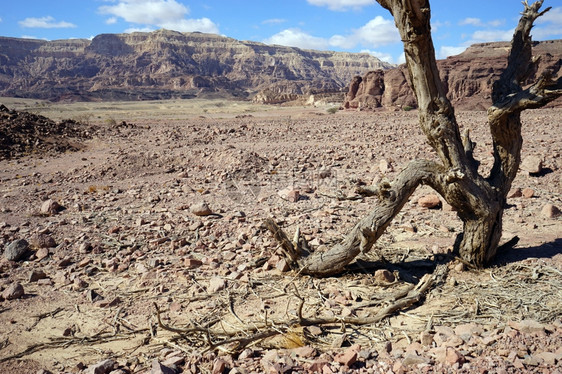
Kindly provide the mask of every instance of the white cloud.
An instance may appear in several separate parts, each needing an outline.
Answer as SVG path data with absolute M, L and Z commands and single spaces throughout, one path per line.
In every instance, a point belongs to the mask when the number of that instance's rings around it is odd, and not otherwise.
M 489 42 L 500 41 L 510 41 L 513 35 L 514 29 L 508 30 L 479 30 L 474 32 L 471 36 L 470 44 L 477 43 Z
M 532 34 L 533 38 L 538 40 L 553 39 L 558 39 L 562 37 L 562 7 L 556 7 L 558 8 L 553 8 L 541 17 L 537 19 L 536 23 L 536 27 L 532 29 Z
M 143 28 L 150 28 L 150 26 L 155 26 L 184 32 L 197 31 L 211 33 L 219 33 L 217 25 L 207 18 L 195 19 L 184 18 L 189 14 L 189 8 L 180 3 L 175 0 L 120 0 L 116 5 L 107 5 L 99 7 L 99 12 L 121 18 L 128 22 L 141 25 L 147 25 Z
M 459 22 L 459 25 L 464 26 L 485 27 L 485 26 L 490 27 L 498 27 L 504 24 L 506 22 L 503 20 L 497 19 L 484 22 L 480 18 L 476 18 L 468 17 Z
M 54 18 L 50 16 L 46 16 L 38 18 L 29 17 L 31 18 L 26 18 L 22 21 L 19 21 L 20 26 L 27 28 L 73 28 L 77 26 L 68 22 L 62 21 L 56 22 Z
M 297 28 L 286 29 L 263 41 L 268 44 L 276 44 L 293 46 L 308 49 L 323 49 L 331 47 L 335 47 L 345 49 L 351 49 L 359 45 L 369 48 L 376 48 L 386 45 L 400 42 L 399 34 L 395 26 L 393 21 L 387 20 L 380 16 L 377 16 L 359 29 L 353 30 L 351 34 L 347 35 L 334 35 L 328 38 L 317 37 L 309 34 Z
M 330 45 L 326 39 L 320 37 L 316 37 L 306 33 L 301 30 L 296 28 L 286 29 L 276 34 L 269 38 L 264 41 L 267 44 L 275 44 L 296 47 L 306 49 L 325 49 Z
M 271 19 L 268 19 L 261 22 L 263 24 L 279 24 L 284 23 L 288 20 L 283 19 L 275 18 Z
M 400 37 L 398 31 L 395 26 L 393 21 L 387 20 L 380 16 L 377 16 L 359 29 L 354 30 L 350 35 L 345 36 L 339 35 L 335 35 L 330 38 L 330 45 L 346 49 L 350 49 L 358 45 L 362 45 L 368 47 L 372 47 L 376 48 L 385 45 L 396 43 L 400 41 Z
M 218 34 L 219 32 L 218 28 L 210 19 L 206 18 L 202 18 L 200 19 L 182 19 L 177 21 L 165 22 L 159 25 L 157 25 L 167 29 L 183 32 L 199 31 L 201 32 Z
M 330 10 L 334 10 L 338 11 L 345 10 L 349 8 L 356 9 L 366 6 L 370 5 L 375 4 L 375 0 L 306 0 L 309 4 L 317 6 L 327 6 Z
M 459 22 L 459 25 L 464 25 L 479 26 L 483 26 L 483 25 L 482 21 L 478 18 L 475 18 L 469 17 L 464 19 Z
M 441 46 L 438 52 L 436 57 L 439 59 L 443 59 L 448 57 L 451 56 L 457 55 L 465 51 L 467 47 L 463 46 Z
M 364 49 L 359 52 L 363 53 L 367 53 L 375 57 L 376 57 L 382 61 L 387 62 L 393 64 L 394 60 L 391 54 L 383 52 L 368 50 L 369 49 Z
M 109 18 L 104 22 L 109 25 L 117 23 L 117 17 L 111 17 Z
M 376 47 L 395 43 L 400 41 L 400 37 L 398 31 L 395 26 L 394 21 L 385 19 L 381 16 L 377 16 L 359 29 L 355 31 L 351 37 L 351 39 L 356 41 L 357 43 Z

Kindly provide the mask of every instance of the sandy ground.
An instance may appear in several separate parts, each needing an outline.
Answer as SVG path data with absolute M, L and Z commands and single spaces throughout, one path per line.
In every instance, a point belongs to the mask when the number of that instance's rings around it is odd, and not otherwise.
M 291 372 L 560 372 L 562 357 L 562 219 L 541 212 L 548 203 L 562 209 L 562 109 L 542 109 L 524 114 L 524 156 L 535 155 L 543 159 L 543 172 L 535 176 L 521 171 L 513 184 L 526 195 L 509 199 L 504 221 L 504 241 L 516 235 L 521 239 L 515 248 L 499 255 L 496 264 L 481 271 L 469 270 L 447 256 L 462 224 L 444 203 L 439 209 L 421 208 L 416 201 L 431 192 L 427 187 L 420 187 L 372 251 L 345 274 L 320 280 L 302 276 L 283 268 L 276 243 L 260 223 L 272 216 L 291 234 L 298 228 L 318 251 L 341 239 L 356 221 L 376 205 L 376 199 L 338 200 L 336 196 L 354 196 L 355 185 L 392 177 L 410 160 L 433 156 L 416 124 L 417 112 L 340 112 L 328 115 L 327 108 L 259 106 L 241 102 L 176 100 L 162 102 L 53 104 L 21 99 L 0 99 L 10 109 L 27 110 L 56 119 L 73 118 L 99 127 L 101 131 L 78 152 L 36 154 L 0 162 L 0 239 L 4 247 L 19 238 L 31 242 L 32 254 L 21 260 L 0 262 L 0 290 L 18 281 L 26 291 L 23 297 L 0 302 L 0 371 L 16 373 L 55 372 L 94 372 L 95 365 L 110 360 L 107 372 L 228 372 L 232 373 Z M 449 268 L 445 279 L 433 286 L 423 301 L 376 324 L 333 323 L 294 329 L 273 339 L 259 340 L 239 350 L 234 343 L 210 348 L 207 334 L 196 330 L 179 334 L 158 326 L 155 302 L 165 325 L 185 330 L 196 326 L 224 334 L 210 337 L 213 343 L 230 334 L 245 336 L 278 325 L 280 330 L 298 315 L 300 300 L 304 300 L 302 315 L 307 318 L 369 318 L 391 302 L 392 297 L 434 271 L 438 262 Z M 459 112 L 458 123 L 471 128 L 484 173 L 492 165 L 491 146 L 484 112 Z M 40 213 L 46 200 L 57 201 L 64 209 L 52 214 Z M 283 199 L 278 192 L 288 187 L 300 191 L 296 203 Z M 213 215 L 196 216 L 192 208 L 205 201 Z M 394 281 L 381 280 L 382 269 L 388 269 Z

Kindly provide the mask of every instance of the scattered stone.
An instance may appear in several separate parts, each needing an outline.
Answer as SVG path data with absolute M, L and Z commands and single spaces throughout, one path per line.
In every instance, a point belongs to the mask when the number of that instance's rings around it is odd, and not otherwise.
M 37 250 L 35 254 L 37 260 L 40 261 L 45 258 L 49 256 L 49 249 L 47 248 L 41 248 Z
M 40 210 L 40 213 L 44 215 L 54 215 L 56 214 L 64 208 L 57 202 L 51 199 L 48 199 L 42 203 Z
M 385 159 L 381 159 L 379 162 L 379 169 L 382 174 L 386 174 L 394 171 L 394 169 L 392 165 L 389 161 Z
M 536 155 L 530 155 L 525 157 L 522 161 L 520 165 L 520 169 L 525 171 L 531 174 L 537 174 L 541 172 L 543 168 L 542 161 L 541 157 L 540 157 Z
M 535 191 L 533 189 L 529 188 L 524 188 L 522 191 L 522 196 L 525 198 L 531 198 L 535 196 Z
M 47 277 L 46 273 L 42 270 L 38 269 L 39 270 L 32 270 L 29 276 L 28 280 L 30 283 L 35 282 L 39 281 L 38 280 L 47 278 Z
M 556 206 L 552 204 L 548 203 L 549 204 L 544 205 L 542 209 L 541 210 L 541 215 L 547 219 L 551 219 L 556 218 L 562 215 L 562 211 Z
M 465 359 L 465 357 L 455 349 L 451 347 L 447 347 L 446 349 L 446 353 L 445 362 L 449 364 L 449 365 L 453 365 L 457 363 L 460 364 L 464 363 Z
M 197 216 L 207 216 L 213 214 L 212 210 L 210 208 L 207 203 L 203 201 L 203 202 L 198 203 L 194 204 L 190 207 L 190 212 Z
M 18 282 L 14 282 L 9 285 L 2 293 L 2 297 L 6 300 L 12 300 L 21 298 L 25 293 L 24 290 L 23 286 L 19 283 Z
M 214 277 L 210 279 L 209 283 L 208 292 L 212 294 L 220 291 L 226 288 L 226 280 L 222 278 L 218 277 Z
M 395 277 L 392 272 L 386 269 L 380 269 L 376 271 L 375 272 L 374 277 L 377 282 L 384 283 L 391 283 L 395 281 Z
M 514 198 L 521 197 L 522 195 L 522 190 L 519 188 L 513 188 L 508 192 L 507 197 L 508 198 Z
M 357 347 L 353 346 L 346 349 L 345 353 L 338 354 L 334 357 L 334 361 L 346 366 L 349 367 L 355 363 L 357 359 L 358 351 L 357 352 Z
M 159 361 L 155 359 L 152 362 L 150 374 L 175 374 L 174 370 L 160 363 Z
M 432 333 L 429 331 L 425 330 L 420 333 L 420 340 L 421 344 L 425 346 L 429 346 L 432 344 L 433 340 L 433 333 Z
M 527 319 L 520 322 L 510 321 L 508 323 L 509 326 L 514 329 L 524 333 L 545 333 L 545 326 L 541 323 L 534 320 Z
M 27 252 L 29 248 L 29 243 L 24 239 L 17 239 L 9 244 L 5 249 L 4 256 L 7 260 L 12 261 L 17 261 L 21 259 Z
M 200 260 L 191 258 L 187 258 L 185 259 L 184 260 L 184 266 L 188 268 L 188 269 L 192 269 L 197 268 L 203 265 L 203 262 Z
M 88 367 L 84 372 L 84 374 L 106 374 L 110 373 L 113 369 L 116 363 L 114 360 L 110 359 L 106 359 L 97 363 L 94 365 Z
M 296 356 L 304 358 L 311 358 L 316 356 L 318 352 L 317 352 L 316 348 L 306 345 L 306 346 L 295 348 L 291 350 Z
M 291 187 L 287 187 L 287 188 L 281 190 L 277 192 L 278 196 L 279 196 L 285 200 L 292 202 L 297 202 L 300 198 L 300 191 L 295 189 Z
M 56 242 L 54 238 L 50 235 L 44 233 L 40 233 L 35 235 L 34 235 L 31 240 L 31 245 L 35 248 L 52 248 L 57 246 Z
M 437 208 L 441 206 L 441 201 L 438 195 L 433 194 L 429 194 L 421 197 L 418 200 L 418 205 L 423 208 L 432 209 L 433 209 Z
M 286 259 L 283 258 L 279 260 L 275 266 L 277 270 L 278 270 L 281 272 L 287 272 L 290 268 L 286 260 Z

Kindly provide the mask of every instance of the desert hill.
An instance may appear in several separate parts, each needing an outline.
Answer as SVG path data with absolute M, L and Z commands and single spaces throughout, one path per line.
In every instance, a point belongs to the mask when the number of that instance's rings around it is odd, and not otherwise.
M 510 46 L 509 42 L 495 42 L 489 43 L 474 44 L 462 53 L 437 62 L 442 80 L 446 86 L 449 98 L 458 109 L 484 110 L 491 105 L 491 91 L 493 82 L 499 77 L 507 63 L 507 56 Z M 394 69 L 384 71 L 380 70 L 371 71 L 364 75 L 354 77 L 349 86 L 343 107 L 349 109 L 372 110 L 378 108 L 396 108 L 415 107 L 416 103 L 414 95 L 407 81 L 407 70 L 404 64 Z M 556 78 L 561 76 L 560 68 L 562 64 L 562 40 L 552 40 L 548 41 L 536 42 L 533 49 L 534 56 L 540 57 L 539 69 L 529 78 L 529 84 L 546 71 L 551 71 Z M 558 99 L 549 106 L 562 107 L 562 100 Z
M 340 92 L 354 76 L 363 74 L 370 70 L 391 68 L 391 66 L 368 54 L 316 51 L 237 40 L 217 35 L 200 33 L 183 33 L 165 30 L 160 30 L 149 33 L 111 34 L 101 34 L 91 40 L 77 39 L 48 41 L 0 37 L 0 95 L 53 100 L 135 100 L 202 97 L 224 94 L 248 99 L 258 93 L 257 100 L 267 103 L 292 100 L 298 95 L 329 92 Z

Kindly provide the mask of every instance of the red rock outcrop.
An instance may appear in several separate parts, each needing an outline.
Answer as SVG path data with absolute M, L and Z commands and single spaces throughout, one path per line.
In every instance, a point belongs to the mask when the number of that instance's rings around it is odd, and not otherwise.
M 475 44 L 462 53 L 437 62 L 441 77 L 451 101 L 456 108 L 472 110 L 483 110 L 491 105 L 491 96 L 492 84 L 501 74 L 506 65 L 510 44 L 506 42 Z M 402 65 L 396 68 L 384 71 L 380 70 L 367 73 L 363 78 L 355 77 L 351 80 L 346 98 L 342 106 L 346 109 L 368 110 L 382 107 L 389 109 L 411 108 L 416 107 L 416 101 L 407 79 L 406 67 Z M 537 77 L 546 71 L 551 71 L 556 78 L 561 76 L 560 68 L 562 64 L 562 40 L 535 42 L 533 53 L 541 58 L 537 71 L 532 73 L 529 79 L 529 83 L 535 81 Z M 562 100 L 558 99 L 548 106 L 555 107 L 562 106 Z

